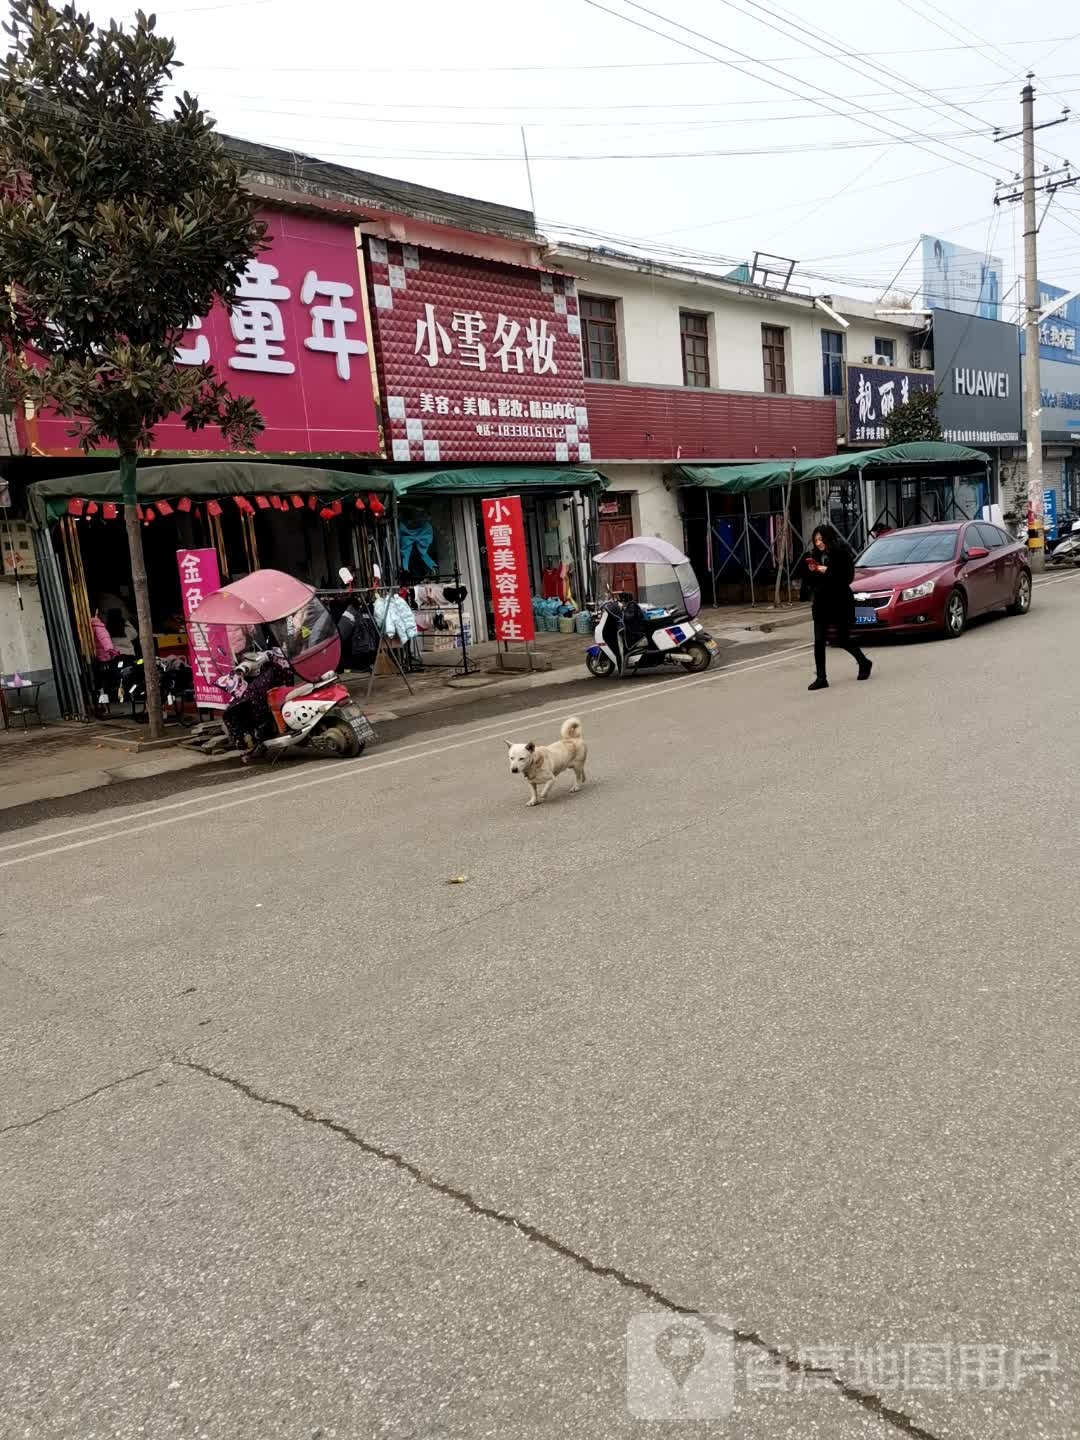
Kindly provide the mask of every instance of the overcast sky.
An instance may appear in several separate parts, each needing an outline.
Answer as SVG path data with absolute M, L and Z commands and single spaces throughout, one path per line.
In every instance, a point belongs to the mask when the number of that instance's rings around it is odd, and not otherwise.
M 993 206 L 994 179 L 1011 179 L 1019 164 L 1019 141 L 994 145 L 989 132 L 1018 128 L 1024 74 L 1035 70 L 1039 121 L 1053 119 L 1080 94 L 1080 23 L 1073 0 L 1021 7 L 998 0 L 957 0 L 946 9 L 930 1 L 790 0 L 791 10 L 752 0 L 546 0 L 542 6 L 511 0 L 414 0 L 375 4 L 352 0 L 164 0 L 158 27 L 177 38 L 184 80 L 230 133 L 490 200 L 530 205 L 520 126 L 525 125 L 538 217 L 549 235 L 581 227 L 621 241 L 628 237 L 716 256 L 716 266 L 766 250 L 797 259 L 803 284 L 820 292 L 864 293 L 918 288 L 919 255 L 907 259 L 921 231 L 1001 256 L 1010 289 L 1022 251 L 1019 206 Z M 1040 233 L 1040 278 L 1072 288 L 1080 284 L 1080 186 L 1055 198 Z M 1080 154 L 1073 120 L 1040 136 L 1041 162 L 1055 166 Z M 90 11 L 101 20 L 125 11 L 93 0 Z

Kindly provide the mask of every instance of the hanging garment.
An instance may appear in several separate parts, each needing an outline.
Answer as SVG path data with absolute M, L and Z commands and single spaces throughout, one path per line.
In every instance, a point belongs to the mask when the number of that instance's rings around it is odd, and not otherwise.
M 404 644 L 415 638 L 418 632 L 415 616 L 405 600 L 398 593 L 388 596 L 379 596 L 376 600 L 373 608 L 376 623 L 382 633 L 389 638 L 396 638 Z
M 411 523 L 399 517 L 398 526 L 402 568 L 406 573 L 411 569 L 410 560 L 414 552 L 419 566 L 427 573 L 435 572 L 436 566 L 430 554 L 430 548 L 434 539 L 433 527 L 429 519 L 422 517 Z

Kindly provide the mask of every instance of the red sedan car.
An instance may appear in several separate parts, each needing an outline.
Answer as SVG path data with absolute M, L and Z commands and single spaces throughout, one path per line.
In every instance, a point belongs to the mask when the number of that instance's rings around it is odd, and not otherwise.
M 969 618 L 998 609 L 1022 615 L 1029 611 L 1033 589 L 1027 548 L 994 524 L 979 521 L 918 526 L 891 531 L 876 539 L 858 556 L 853 588 L 856 630 L 866 633 L 937 631 L 953 639 L 962 633 Z

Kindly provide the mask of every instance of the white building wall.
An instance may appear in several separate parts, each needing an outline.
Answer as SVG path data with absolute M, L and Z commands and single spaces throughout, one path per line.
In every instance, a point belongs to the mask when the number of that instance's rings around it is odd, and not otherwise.
M 805 297 L 766 298 L 742 294 L 737 287 L 708 280 L 679 279 L 607 265 L 580 264 L 567 259 L 560 262 L 577 277 L 579 294 L 617 301 L 621 378 L 623 382 L 681 387 L 683 383 L 679 311 L 692 311 L 709 316 L 711 388 L 762 393 L 764 389 L 761 331 L 763 325 L 778 326 L 786 332 L 787 392 L 798 396 L 824 394 L 821 331 L 841 328 Z M 845 334 L 845 360 L 857 364 L 874 351 L 877 335 L 895 339 L 896 366 L 906 368 L 910 362 L 911 326 L 876 320 L 871 316 L 854 318 Z M 833 307 L 844 313 L 842 300 Z
M 51 658 L 36 579 L 28 577 L 21 581 L 22 605 L 21 610 L 16 585 L 11 578 L 0 578 L 0 673 L 8 677 L 15 671 L 27 678 L 41 679 L 51 672 Z

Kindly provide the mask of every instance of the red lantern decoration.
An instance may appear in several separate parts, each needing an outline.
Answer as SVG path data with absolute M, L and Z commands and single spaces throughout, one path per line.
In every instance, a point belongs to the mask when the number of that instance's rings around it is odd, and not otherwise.
M 82 517 L 84 510 L 84 501 L 80 498 L 74 497 L 68 500 L 67 513 L 72 516 L 77 517 Z
M 152 505 L 146 505 L 143 510 L 143 519 L 145 524 L 149 524 L 156 519 L 156 511 Z
M 216 517 L 220 517 L 222 513 L 222 508 L 219 502 L 215 499 L 210 499 L 207 503 L 206 507 L 208 515 Z
M 189 497 L 181 497 L 177 503 L 177 509 L 183 513 L 189 513 L 192 509 L 192 503 Z
M 255 504 L 258 509 L 263 510 L 270 508 L 270 502 L 264 495 L 257 495 L 255 498 Z
M 374 493 L 370 493 L 368 497 L 368 503 L 373 515 L 377 518 L 382 517 L 385 513 L 385 505 Z
M 366 508 L 365 503 L 359 495 L 355 499 L 355 508 L 359 511 L 364 511 Z
M 307 504 L 309 509 L 314 510 L 316 509 L 319 503 L 317 497 L 313 494 L 308 496 Z
M 103 519 L 108 521 L 116 519 L 118 515 L 118 507 L 115 503 L 109 502 L 104 502 L 102 509 Z
M 328 520 L 333 518 L 334 512 L 331 506 L 323 506 L 319 511 L 320 518 L 324 520 Z
M 156 502 L 156 507 L 159 514 L 163 516 L 167 516 L 173 514 L 173 508 L 171 504 L 168 500 L 162 499 Z
M 291 496 L 291 502 L 294 509 L 300 509 L 304 508 L 304 499 L 299 495 L 295 494 Z
M 96 501 L 91 500 L 87 502 L 85 509 L 85 513 L 88 517 L 97 514 L 99 507 Z

